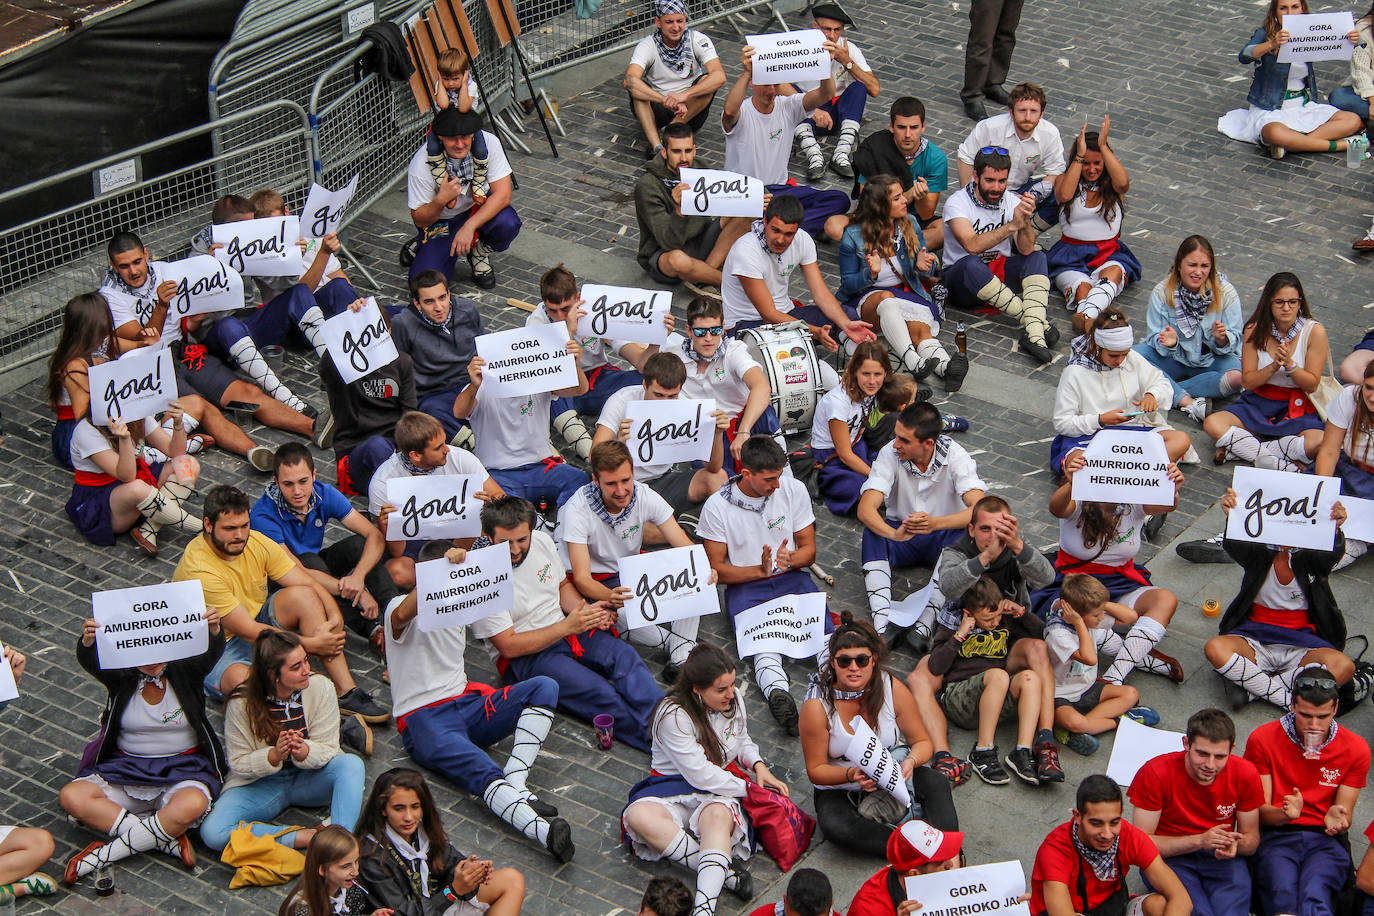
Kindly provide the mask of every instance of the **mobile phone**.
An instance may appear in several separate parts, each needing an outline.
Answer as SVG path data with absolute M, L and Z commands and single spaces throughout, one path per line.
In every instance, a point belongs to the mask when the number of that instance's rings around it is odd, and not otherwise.
M 1132 418 L 1141 416 L 1146 412 L 1138 410 L 1137 411 L 1123 412 L 1123 416 L 1127 418 Z
M 228 402 L 227 408 L 238 411 L 254 412 L 259 409 L 260 405 L 250 402 L 236 400 Z

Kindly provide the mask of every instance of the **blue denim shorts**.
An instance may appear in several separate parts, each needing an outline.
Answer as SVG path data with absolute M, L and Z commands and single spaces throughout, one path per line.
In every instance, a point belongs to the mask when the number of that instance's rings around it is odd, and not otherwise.
M 207 697 L 218 700 L 224 699 L 218 685 L 229 666 L 236 664 L 251 665 L 253 652 L 253 643 L 236 636 L 232 636 L 227 639 L 222 655 L 215 666 L 202 682 Z M 277 592 L 273 592 L 268 597 L 255 619 L 259 623 L 281 629 L 274 613 L 274 603 Z

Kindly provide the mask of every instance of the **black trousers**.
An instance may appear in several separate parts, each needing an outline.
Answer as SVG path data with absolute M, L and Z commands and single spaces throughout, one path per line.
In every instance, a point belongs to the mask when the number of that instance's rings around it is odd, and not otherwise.
M 365 586 L 380 608 L 377 619 L 368 619 L 349 601 L 341 597 L 335 598 L 347 628 L 365 638 L 369 638 L 375 628 L 382 625 L 382 616 L 388 603 L 400 593 L 386 569 L 384 556 L 365 577 Z M 298 558 L 305 568 L 325 572 L 338 579 L 352 572 L 361 558 L 366 542 L 361 535 L 353 534 L 326 547 L 318 553 L 301 554 Z
M 986 88 L 1001 86 L 1006 80 L 1012 55 L 1016 42 L 1016 32 L 1022 12 L 1023 0 L 970 0 L 970 27 L 966 48 L 965 75 L 960 99 L 965 103 L 982 99 Z
M 838 789 L 818 789 L 814 789 L 814 803 L 818 824 L 826 839 L 846 849 L 876 858 L 884 858 L 891 828 L 861 816 L 856 809 L 862 793 Z M 948 778 L 926 766 L 918 766 L 913 772 L 914 799 L 922 808 L 924 820 L 941 830 L 958 830 L 958 821 Z

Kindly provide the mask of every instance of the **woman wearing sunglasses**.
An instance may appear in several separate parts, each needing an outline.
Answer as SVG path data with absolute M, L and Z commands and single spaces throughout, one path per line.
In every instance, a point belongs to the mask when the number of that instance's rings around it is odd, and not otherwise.
M 890 831 L 910 816 L 918 817 L 943 830 L 959 828 L 949 780 L 924 764 L 931 758 L 933 745 L 924 728 L 908 686 L 883 668 L 887 645 L 868 621 L 856 621 L 847 610 L 829 640 L 829 660 L 812 682 L 801 711 L 800 733 L 807 772 L 815 788 L 814 803 L 818 823 L 826 838 L 847 849 L 877 857 L 884 856 Z M 910 811 L 845 756 L 857 719 L 862 719 L 899 766 L 914 803 Z

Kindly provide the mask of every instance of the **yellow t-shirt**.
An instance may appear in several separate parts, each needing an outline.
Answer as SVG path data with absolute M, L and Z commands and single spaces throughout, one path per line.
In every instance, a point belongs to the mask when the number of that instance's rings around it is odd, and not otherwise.
M 224 560 L 217 556 L 204 535 L 195 537 L 187 547 L 173 575 L 173 581 L 199 580 L 202 585 L 206 604 L 217 609 L 223 617 L 240 605 L 255 619 L 266 599 L 268 579 L 279 579 L 295 566 L 293 558 L 284 547 L 258 532 L 252 531 L 241 555 L 231 560 Z M 226 633 L 227 640 L 235 637 Z

